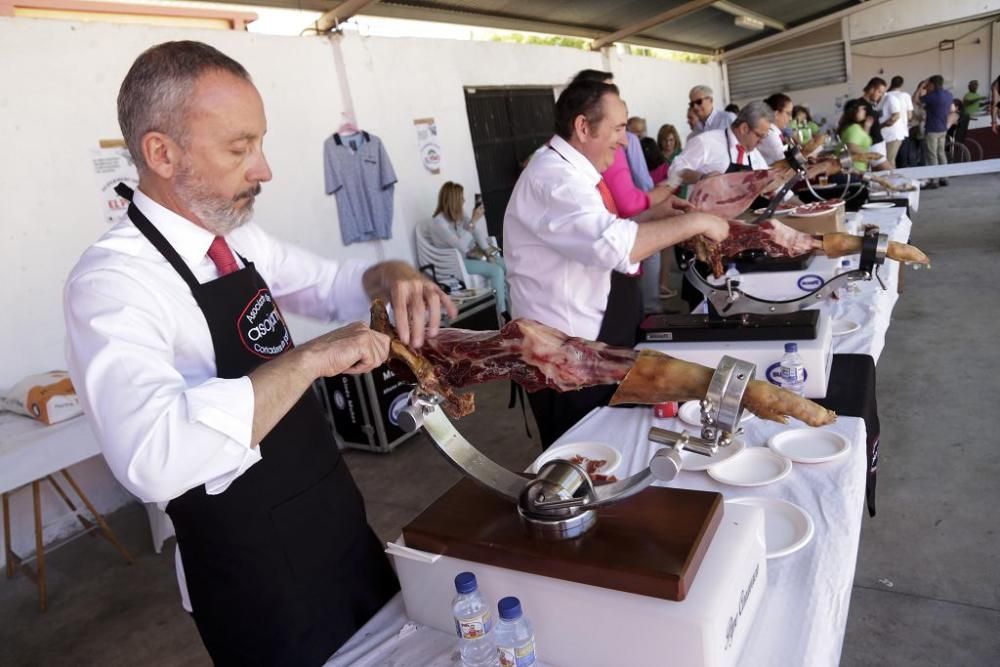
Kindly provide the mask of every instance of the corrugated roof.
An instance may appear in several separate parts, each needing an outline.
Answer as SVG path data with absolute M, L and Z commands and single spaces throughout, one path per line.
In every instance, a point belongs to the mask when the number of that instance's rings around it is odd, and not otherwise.
M 749 16 L 763 16 L 789 29 L 842 10 L 861 5 L 864 0 L 737 0 L 733 2 L 709 2 L 694 0 L 400 0 L 368 2 L 361 0 L 255 0 L 257 4 L 323 11 L 343 9 L 350 15 L 361 14 L 481 26 L 518 31 L 532 31 L 597 39 L 630 28 L 632 34 L 619 40 L 627 43 L 703 53 L 715 53 L 745 45 L 780 32 L 777 28 L 768 26 L 761 30 L 749 30 L 735 25 L 735 15 L 743 8 Z M 672 9 L 683 13 L 680 17 L 636 31 L 636 26 Z

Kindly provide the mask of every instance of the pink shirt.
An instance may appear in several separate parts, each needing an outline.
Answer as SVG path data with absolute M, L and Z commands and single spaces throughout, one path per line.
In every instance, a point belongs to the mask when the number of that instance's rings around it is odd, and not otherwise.
M 666 180 L 668 176 L 669 164 L 665 162 L 663 164 L 650 172 L 650 175 L 654 184 L 658 184 L 661 182 Z
M 647 194 L 634 185 L 628 164 L 624 148 L 618 148 L 615 153 L 615 158 L 613 163 L 602 175 L 610 190 L 621 218 L 629 218 L 649 208 L 650 203 Z

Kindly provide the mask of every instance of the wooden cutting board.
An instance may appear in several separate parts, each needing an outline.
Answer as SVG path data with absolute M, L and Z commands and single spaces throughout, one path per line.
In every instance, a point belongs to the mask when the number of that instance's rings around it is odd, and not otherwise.
M 670 488 L 650 487 L 629 499 L 599 510 L 596 525 L 583 535 L 571 540 L 546 540 L 533 535 L 522 523 L 514 503 L 484 489 L 469 479 L 462 479 L 402 530 L 406 545 L 427 552 L 627 592 L 678 601 L 686 598 L 710 541 L 722 519 L 724 504 L 720 493 Z

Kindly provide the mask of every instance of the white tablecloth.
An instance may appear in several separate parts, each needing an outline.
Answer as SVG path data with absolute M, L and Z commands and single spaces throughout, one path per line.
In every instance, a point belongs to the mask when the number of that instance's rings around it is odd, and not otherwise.
M 81 416 L 49 426 L 27 417 L 7 412 L 0 412 L 0 492 L 6 492 L 100 454 L 101 450 L 85 418 Z
M 683 471 L 671 486 L 720 492 L 727 498 L 758 496 L 782 498 L 805 508 L 815 523 L 815 535 L 805 549 L 768 562 L 767 592 L 740 660 L 742 665 L 838 665 L 845 631 L 862 521 L 867 467 L 864 420 L 841 416 L 835 424 L 824 428 L 844 435 L 852 444 L 847 456 L 824 464 L 795 464 L 789 476 L 775 484 L 744 489 L 717 483 L 705 473 Z M 420 665 L 430 667 L 453 665 L 459 661 L 455 637 L 408 621 L 400 595 L 396 597 L 326 664 L 334 666 Z M 860 284 L 860 294 L 847 300 L 828 300 L 816 306 L 836 319 L 845 318 L 862 325 L 857 332 L 834 338 L 834 353 L 866 353 L 878 361 L 898 294 L 899 263 L 888 260 L 879 271 L 888 288 L 883 291 L 875 280 Z M 623 455 L 621 477 L 645 468 L 657 446 L 646 440 L 650 425 L 676 430 L 684 425 L 677 420 L 655 420 L 650 409 L 596 409 L 555 443 L 597 439 L 619 449 Z M 907 241 L 912 226 L 904 207 L 862 211 L 863 223 L 878 225 L 893 241 Z M 786 429 L 804 427 L 799 421 L 784 426 L 757 419 L 745 424 L 747 446 L 764 446 L 769 437 Z M 538 651 L 544 658 L 544 645 Z
M 846 320 L 860 324 L 860 329 L 850 334 L 834 337 L 833 350 L 834 354 L 868 354 L 877 362 L 885 345 L 885 336 L 890 323 L 892 311 L 898 299 L 899 274 L 902 267 L 897 261 L 887 260 L 878 270 L 887 288 L 883 290 L 877 280 L 856 282 L 860 294 L 847 299 L 827 299 L 813 307 L 828 314 L 834 320 Z M 912 224 L 903 207 L 885 209 L 864 210 L 859 213 L 862 224 L 874 224 L 879 226 L 881 232 L 888 234 L 891 241 L 906 242 L 909 238 Z

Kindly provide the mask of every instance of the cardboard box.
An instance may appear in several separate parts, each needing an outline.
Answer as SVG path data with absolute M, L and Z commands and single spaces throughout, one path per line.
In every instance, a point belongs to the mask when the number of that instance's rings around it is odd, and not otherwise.
M 832 210 L 821 215 L 802 217 L 791 215 L 782 216 L 780 220 L 787 225 L 797 230 L 812 234 L 821 234 L 846 231 L 844 226 L 845 216 L 845 206 L 841 204 Z

